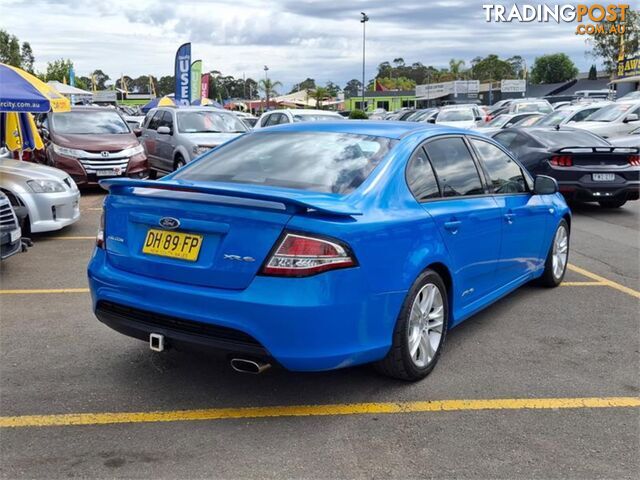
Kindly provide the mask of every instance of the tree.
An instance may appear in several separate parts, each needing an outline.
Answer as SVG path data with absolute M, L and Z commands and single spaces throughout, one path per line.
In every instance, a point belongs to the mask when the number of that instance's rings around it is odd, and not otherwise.
M 512 66 L 514 73 L 517 78 L 525 78 L 525 61 L 522 56 L 516 55 L 507 59 L 506 62 Z
M 554 83 L 565 82 L 574 79 L 579 72 L 575 65 L 567 55 L 562 53 L 544 55 L 536 58 L 531 73 L 531 81 L 534 83 Z
M 403 58 L 402 57 L 398 57 L 398 58 L 393 59 L 393 63 L 397 69 L 405 66 L 405 62 Z
M 346 97 L 354 97 L 358 96 L 362 86 L 362 82 L 356 79 L 351 79 L 353 80 L 348 81 L 343 90 Z
M 322 109 L 322 102 L 331 96 L 327 88 L 323 87 L 318 87 L 312 92 L 312 96 L 316 102 L 316 106 L 318 109 Z
M 92 86 L 90 78 L 85 76 L 76 76 L 75 79 L 75 85 L 76 87 L 87 91 L 91 91 Z
M 115 81 L 115 88 L 125 90 L 128 92 L 135 91 L 132 87 L 132 85 L 133 79 L 127 75 L 123 75 Z M 124 80 L 124 84 L 123 86 L 123 82 Z
M 292 93 L 300 91 L 308 90 L 312 90 L 316 88 L 316 84 L 314 79 L 308 77 L 303 81 L 294 85 L 289 93 Z
M 474 57 L 471 63 L 471 78 L 482 81 L 500 81 L 498 80 L 513 78 L 515 73 L 512 65 L 506 61 L 502 60 L 495 54 L 491 54 L 484 58 L 480 57 Z
M 276 88 L 282 86 L 282 83 L 278 81 L 273 81 L 267 78 L 268 79 L 263 79 L 258 82 L 258 86 L 259 90 L 264 92 L 266 101 L 266 109 L 269 105 L 270 97 L 278 95 Z
M 52 62 L 48 62 L 46 70 L 44 76 L 47 82 L 52 80 L 60 82 L 69 82 L 69 73 L 73 66 L 73 62 L 69 59 L 60 59 Z
M 597 71 L 596 66 L 595 64 L 591 66 L 588 75 L 588 80 L 597 80 Z
M 326 88 L 329 93 L 329 96 L 334 97 L 339 96 L 337 95 L 341 92 L 341 88 L 336 84 L 329 80 L 326 84 Z
M 22 61 L 19 41 L 17 37 L 8 33 L 4 30 L 0 30 L 0 62 L 20 68 L 22 65 Z
M 23 42 L 21 49 L 21 68 L 25 70 L 30 73 L 34 73 L 34 64 L 35 60 L 31 46 L 28 42 Z
M 106 88 L 106 82 L 110 80 L 110 77 L 101 70 L 97 68 L 92 74 L 94 78 L 96 85 L 97 90 L 105 90 Z
M 171 93 L 175 93 L 175 77 L 172 75 L 166 75 L 168 76 L 163 76 L 158 79 L 156 87 L 156 92 L 158 96 L 165 96 Z
M 457 79 L 459 78 L 465 64 L 465 60 L 459 60 L 451 58 L 449 62 L 449 68 L 452 75 Z
M 587 41 L 592 47 L 591 55 L 595 57 L 601 58 L 607 72 L 610 73 L 614 72 L 617 64 L 620 47 L 620 36 L 615 34 L 601 34 L 591 36 Z M 624 50 L 627 55 L 632 55 L 640 50 L 640 12 L 630 9 L 626 10 L 624 41 Z M 609 32 L 612 26 L 619 24 L 619 22 L 614 23 L 605 21 L 599 23 L 604 26 L 605 32 Z

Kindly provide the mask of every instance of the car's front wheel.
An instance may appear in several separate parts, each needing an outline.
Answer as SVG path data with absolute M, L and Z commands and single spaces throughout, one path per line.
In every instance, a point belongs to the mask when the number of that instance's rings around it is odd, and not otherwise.
M 174 164 L 174 171 L 177 170 L 187 164 L 186 163 L 186 162 L 182 156 L 183 155 L 178 154 L 175 159 Z
M 548 253 L 545 263 L 545 268 L 543 274 L 540 278 L 539 283 L 544 286 L 549 287 L 556 287 L 561 283 L 565 275 L 568 261 L 570 238 L 568 224 L 564 219 L 560 221 L 556 230 L 551 247 Z
M 626 204 L 626 199 L 624 200 L 603 200 L 598 202 L 601 207 L 606 208 L 619 208 Z
M 405 300 L 394 330 L 391 348 L 386 357 L 375 365 L 377 370 L 385 375 L 404 380 L 413 381 L 419 380 L 427 376 L 434 368 L 440 355 L 447 334 L 449 312 L 447 291 L 443 280 L 435 271 L 427 270 L 417 279 Z

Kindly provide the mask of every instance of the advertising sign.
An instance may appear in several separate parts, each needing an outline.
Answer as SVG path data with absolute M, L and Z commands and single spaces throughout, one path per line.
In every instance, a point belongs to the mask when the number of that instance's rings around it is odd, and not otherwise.
M 208 98 L 209 92 L 209 80 L 210 74 L 206 73 L 202 75 L 201 80 L 201 98 Z
M 435 83 L 423 85 L 416 85 L 416 97 L 418 98 L 431 99 L 440 98 L 448 95 L 453 93 L 453 82 L 446 82 L 442 83 Z
M 201 87 L 202 65 L 202 60 L 195 60 L 191 65 L 191 88 L 190 101 L 192 102 L 196 100 L 201 98 Z
M 501 85 L 500 90 L 504 93 L 520 93 L 526 91 L 526 80 L 522 79 L 510 79 L 508 80 L 501 80 Z
M 636 54 L 636 55 L 624 57 L 621 61 L 618 62 L 617 69 L 617 78 L 626 78 L 634 76 L 640 75 L 640 55 Z
M 190 94 L 191 86 L 190 82 L 191 70 L 191 43 L 185 43 L 179 47 L 176 53 L 175 62 L 175 103 L 178 105 L 190 105 Z

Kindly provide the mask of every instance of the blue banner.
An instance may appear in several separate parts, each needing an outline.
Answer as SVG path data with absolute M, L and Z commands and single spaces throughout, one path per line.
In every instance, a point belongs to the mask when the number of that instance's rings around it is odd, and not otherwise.
M 179 47 L 176 53 L 175 62 L 175 101 L 176 105 L 190 105 L 191 87 L 191 43 L 185 43 Z

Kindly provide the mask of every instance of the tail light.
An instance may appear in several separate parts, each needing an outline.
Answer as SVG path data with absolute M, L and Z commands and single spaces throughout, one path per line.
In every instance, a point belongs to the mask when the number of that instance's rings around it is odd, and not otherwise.
M 640 155 L 630 155 L 628 158 L 628 163 L 632 166 L 640 166 Z
M 551 157 L 550 164 L 556 166 L 568 167 L 573 166 L 573 161 L 571 156 L 569 155 L 555 155 Z
M 356 266 L 357 262 L 347 246 L 336 240 L 331 240 L 305 235 L 287 233 L 276 249 L 267 260 L 261 271 L 262 275 L 292 277 L 304 277 L 331 270 Z
M 105 220 L 104 211 L 103 211 L 100 218 L 100 222 L 98 230 L 96 236 L 96 247 L 104 249 L 104 234 Z

